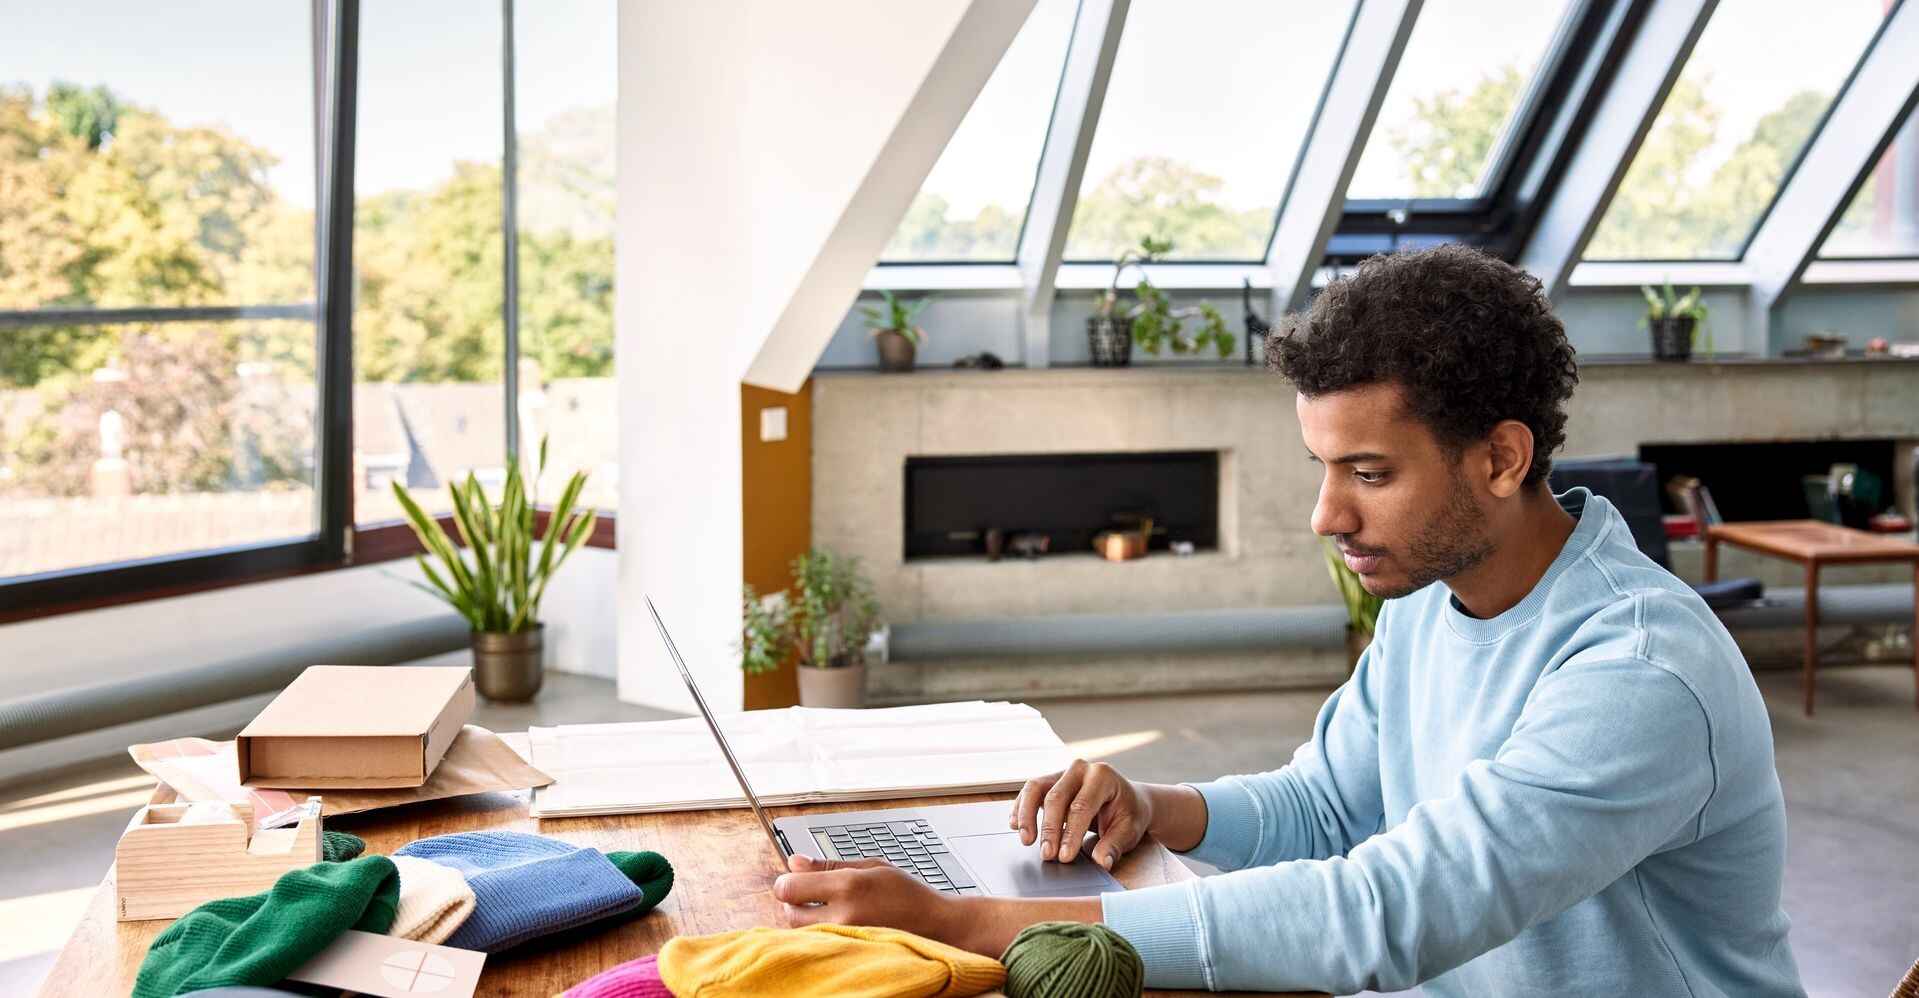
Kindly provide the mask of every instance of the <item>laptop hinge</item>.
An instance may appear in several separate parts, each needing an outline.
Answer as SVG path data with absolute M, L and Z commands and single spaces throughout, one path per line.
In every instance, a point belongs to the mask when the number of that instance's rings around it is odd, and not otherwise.
M 794 851 L 788 842 L 783 830 L 775 828 L 774 833 L 778 840 L 779 845 L 786 855 L 790 856 L 794 855 Z

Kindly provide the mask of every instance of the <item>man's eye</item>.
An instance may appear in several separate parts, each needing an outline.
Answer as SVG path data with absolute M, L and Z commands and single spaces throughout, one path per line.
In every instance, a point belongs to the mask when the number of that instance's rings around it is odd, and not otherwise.
M 1353 474 L 1355 478 L 1364 484 L 1375 485 L 1383 483 L 1387 476 L 1387 472 L 1379 471 L 1354 470 Z

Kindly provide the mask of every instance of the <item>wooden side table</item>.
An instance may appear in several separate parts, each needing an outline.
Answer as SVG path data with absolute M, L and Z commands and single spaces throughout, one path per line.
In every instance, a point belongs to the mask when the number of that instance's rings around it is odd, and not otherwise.
M 1720 524 L 1705 528 L 1704 576 L 1707 583 L 1717 580 L 1718 544 L 1728 544 L 1803 564 L 1805 572 L 1805 632 L 1803 686 L 1804 711 L 1808 717 L 1814 713 L 1815 670 L 1817 665 L 1818 587 L 1820 570 L 1824 565 L 1906 562 L 1914 567 L 1915 591 L 1919 595 L 1919 544 L 1815 520 L 1796 520 Z M 1916 689 L 1915 707 L 1919 709 L 1919 598 L 1914 600 L 1914 665 Z

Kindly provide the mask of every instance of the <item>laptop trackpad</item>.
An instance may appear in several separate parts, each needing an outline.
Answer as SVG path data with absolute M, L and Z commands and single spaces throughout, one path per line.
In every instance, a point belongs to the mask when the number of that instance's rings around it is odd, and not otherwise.
M 1037 845 L 1023 845 L 1017 832 L 947 838 L 948 845 L 970 870 L 980 885 L 993 895 L 1023 897 L 1090 896 L 1124 889 L 1110 875 L 1082 854 L 1071 864 L 1041 861 Z

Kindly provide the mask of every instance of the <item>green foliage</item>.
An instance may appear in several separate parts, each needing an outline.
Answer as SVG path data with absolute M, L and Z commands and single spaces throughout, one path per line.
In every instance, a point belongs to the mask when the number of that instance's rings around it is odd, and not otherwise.
M 868 328 L 875 336 L 882 332 L 895 332 L 905 337 L 917 347 L 923 345 L 927 334 L 915 324 L 917 317 L 935 298 L 931 294 L 910 300 L 896 296 L 891 290 L 881 290 L 885 306 L 884 311 L 871 305 L 860 305 L 859 310 Z
M 1065 252 L 1067 259 L 1084 260 L 1115 259 L 1137 243 L 1140 232 L 1184 248 L 1191 258 L 1252 260 L 1261 259 L 1273 225 L 1273 208 L 1270 204 L 1239 210 L 1222 203 L 1224 180 L 1168 157 L 1139 157 L 1121 164 L 1090 190 L 1082 192 L 1076 206 Z
M 1392 129 L 1386 137 L 1405 164 L 1413 183 L 1410 196 L 1438 198 L 1470 197 L 1477 193 L 1479 180 L 1510 110 L 1516 106 L 1526 82 L 1516 65 L 1508 65 L 1490 73 L 1469 91 L 1443 90 L 1429 96 L 1413 98 L 1415 121 Z
M 1165 346 L 1177 354 L 1187 354 L 1212 346 L 1222 358 L 1231 356 L 1236 337 L 1226 330 L 1223 316 L 1209 303 L 1175 309 L 1167 295 L 1150 283 L 1142 265 L 1173 251 L 1174 243 L 1148 235 L 1142 237 L 1138 248 L 1127 248 L 1116 261 L 1113 280 L 1096 304 L 1097 314 L 1105 318 L 1118 314 L 1131 319 L 1134 342 L 1149 353 L 1157 356 Z M 1127 267 L 1139 267 L 1140 275 L 1132 307 L 1119 311 L 1118 284 Z M 1185 320 L 1197 317 L 1199 329 L 1189 337 L 1185 332 Z
M 88 89 L 62 82 L 55 82 L 50 85 L 45 103 L 48 111 L 63 131 L 84 141 L 89 149 L 96 150 L 115 132 L 122 107 L 116 96 L 104 85 Z
M 188 325 L 133 327 L 113 335 L 111 361 L 95 376 L 63 374 L 43 381 L 36 390 L 38 405 L 4 443 L 10 475 L 4 488 L 27 495 L 80 496 L 90 492 L 89 470 L 101 456 L 101 417 L 110 411 L 118 417 L 132 490 L 139 495 L 222 491 L 238 486 L 274 488 L 310 485 L 313 480 L 314 427 L 311 418 L 311 381 L 280 377 L 269 364 L 241 376 L 237 344 L 211 330 Z
M 1703 334 L 1707 353 L 1713 352 L 1713 343 L 1708 323 L 1709 311 L 1703 300 L 1701 290 L 1696 286 L 1682 296 L 1677 294 L 1669 278 L 1659 293 L 1649 286 L 1642 285 L 1640 290 L 1649 307 L 1639 323 L 1640 328 L 1647 328 L 1651 322 L 1668 318 L 1694 320 L 1692 342 L 1697 346 Z
M 802 666 L 827 667 L 861 664 L 867 642 L 878 626 L 878 606 L 870 584 L 860 571 L 858 558 L 815 548 L 796 558 L 790 567 L 795 581 L 792 589 L 764 598 L 749 586 L 743 589 L 742 669 L 749 673 L 771 671 L 790 655 Z
M 1321 536 L 1320 540 L 1325 561 L 1332 580 L 1339 591 L 1348 615 L 1349 627 L 1369 635 L 1376 631 L 1378 616 L 1383 605 L 1383 599 L 1366 591 L 1357 574 L 1347 567 L 1334 541 L 1330 538 Z
M 588 473 L 574 472 L 553 508 L 536 558 L 533 549 L 536 499 L 529 502 L 517 455 L 509 455 L 507 475 L 498 505 L 490 504 L 476 477 L 470 473 L 464 483 L 449 483 L 455 523 L 466 550 L 462 553 L 438 522 L 418 505 L 399 481 L 392 487 L 412 529 L 445 572 L 444 576 L 424 554 L 415 558 L 428 582 L 414 585 L 448 603 L 465 618 L 475 633 L 519 633 L 539 623 L 539 605 L 552 577 L 589 536 L 598 516 L 594 509 L 576 509 Z M 542 439 L 535 482 L 544 474 L 548 444 Z

